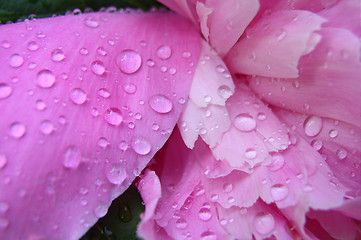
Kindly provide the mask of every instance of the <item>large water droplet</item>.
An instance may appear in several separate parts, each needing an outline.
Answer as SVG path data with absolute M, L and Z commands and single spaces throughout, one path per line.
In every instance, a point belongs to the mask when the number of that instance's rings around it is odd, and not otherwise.
M 339 148 L 336 152 L 337 157 L 341 160 L 342 160 L 346 158 L 348 154 L 346 150 L 342 148 L 340 150 Z
M 245 131 L 246 132 L 254 130 L 256 127 L 256 122 L 254 118 L 250 115 L 246 113 L 241 113 L 236 116 L 234 120 L 234 124 L 237 129 L 241 131 Z
M 105 205 L 101 204 L 97 206 L 94 210 L 94 214 L 99 218 L 101 218 L 105 216 L 108 210 L 108 209 Z
M 162 45 L 164 46 L 160 46 L 157 50 L 156 53 L 159 58 L 165 60 L 169 58 L 170 58 L 170 57 L 172 53 L 172 51 L 170 47 L 166 45 Z
M 149 99 L 149 104 L 151 108 L 155 111 L 159 113 L 167 113 L 171 111 L 173 107 L 173 105 L 171 101 L 166 97 L 164 95 L 158 94 L 153 96 Z
M 91 62 L 91 69 L 93 73 L 99 76 L 103 75 L 105 71 L 105 66 L 103 62 L 98 60 Z
M 254 219 L 253 224 L 257 232 L 264 235 L 268 234 L 274 229 L 275 225 L 275 221 L 272 215 L 268 213 L 260 212 L 262 213 L 258 213 Z
M 20 138 L 24 136 L 26 132 L 26 128 L 24 124 L 17 122 L 13 123 L 10 127 L 10 135 L 15 138 Z
M 119 164 L 112 164 L 107 171 L 106 175 L 108 180 L 113 184 L 122 184 L 124 181 L 126 177 L 126 172 L 123 167 Z
M 204 232 L 200 235 L 201 239 L 202 240 L 216 240 L 217 238 L 215 233 L 211 231 L 208 230 Z
M 100 25 L 99 24 L 98 20 L 94 17 L 88 17 L 84 19 L 84 23 L 87 27 L 92 28 L 96 28 Z
M 320 117 L 314 116 L 310 116 L 312 117 L 307 118 L 304 123 L 304 130 L 306 135 L 312 137 L 318 135 L 321 130 L 323 125 L 322 120 Z
M 272 163 L 269 167 L 270 170 L 272 171 L 276 171 L 282 168 L 284 164 L 284 158 L 281 153 L 275 152 L 271 152 L 269 153 L 272 158 Z
M 149 141 L 143 137 L 138 137 L 140 136 L 136 137 L 135 137 L 132 142 L 132 147 L 135 152 L 141 155 L 145 155 L 149 153 L 151 149 L 151 145 Z
M 5 83 L 0 83 L 0 99 L 4 99 L 8 97 L 12 94 L 13 90 L 11 86 Z
M 276 184 L 271 187 L 271 192 L 272 196 L 275 201 L 280 201 L 285 199 L 288 195 L 289 190 L 287 186 L 285 185 L 280 184 Z
M 142 59 L 140 55 L 136 52 L 133 50 L 128 49 L 120 52 L 117 57 L 116 60 L 117 65 L 122 72 L 127 74 L 131 74 L 137 72 L 140 68 L 142 64 Z
M 81 161 L 82 156 L 81 155 L 81 150 L 77 147 L 73 145 L 71 145 L 66 149 L 64 154 L 63 157 L 62 163 L 65 168 L 69 168 L 74 169 L 78 167 Z
M 28 41 L 27 48 L 31 51 L 37 51 L 39 49 L 39 45 L 34 41 L 30 41 L 29 43 Z
M 334 129 L 330 130 L 329 134 L 330 138 L 336 138 L 338 135 L 338 131 L 339 130 Z
M 60 49 L 56 49 L 52 51 L 51 55 L 51 59 L 55 62 L 60 62 L 64 60 L 65 58 L 65 56 L 62 50 Z
M 46 70 L 41 70 L 37 75 L 37 85 L 43 88 L 49 88 L 53 86 L 55 82 L 55 77 L 52 71 L 45 69 Z
M 70 93 L 69 97 L 71 101 L 75 104 L 79 105 L 83 104 L 86 100 L 87 98 L 86 94 L 82 89 L 78 88 L 75 88 L 71 90 Z
M 323 144 L 321 140 L 315 139 L 311 141 L 311 144 L 313 148 L 317 151 L 318 151 L 322 148 Z
M 198 214 L 199 218 L 204 221 L 208 221 L 212 216 L 211 212 L 209 208 L 201 208 Z
M 47 135 L 51 134 L 54 130 L 54 125 L 48 120 L 44 120 L 40 125 L 40 130 L 43 134 Z
M 219 87 L 217 91 L 218 95 L 225 99 L 228 99 L 232 94 L 232 90 L 227 85 L 223 85 Z
M 2 154 L 0 154 L 0 170 L 4 168 L 6 165 L 8 160 L 7 159 L 6 155 Z
M 115 126 L 119 126 L 122 123 L 123 119 L 121 111 L 117 108 L 113 107 L 114 108 L 109 108 L 105 113 L 104 118 L 108 124 Z
M 24 62 L 24 58 L 20 55 L 18 54 L 14 54 L 10 56 L 10 60 L 9 62 L 10 66 L 16 68 L 22 66 Z

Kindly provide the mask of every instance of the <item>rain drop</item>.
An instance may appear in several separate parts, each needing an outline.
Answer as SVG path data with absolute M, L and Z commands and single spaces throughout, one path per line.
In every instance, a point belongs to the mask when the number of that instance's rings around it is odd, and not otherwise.
M 204 232 L 200 235 L 201 239 L 202 240 L 216 240 L 217 238 L 215 233 L 211 231 L 208 230 Z
M 104 63 L 98 60 L 91 62 L 91 69 L 93 73 L 99 76 L 103 75 L 105 71 L 105 67 Z
M 256 150 L 252 148 L 247 148 L 245 152 L 245 154 L 246 158 L 251 159 L 252 159 L 256 158 L 257 154 Z
M 232 94 L 232 90 L 227 85 L 223 85 L 219 87 L 217 91 L 218 95 L 225 99 L 228 99 Z
M 337 157 L 341 160 L 342 160 L 346 158 L 348 154 L 346 150 L 342 148 L 340 150 L 339 148 L 336 152 Z
M 142 64 L 142 59 L 140 55 L 138 53 L 133 50 L 127 49 L 128 50 L 124 50 L 119 53 L 116 59 L 116 63 L 120 70 L 124 73 L 128 74 L 132 74 L 138 71 L 140 68 Z
M 6 166 L 8 161 L 6 156 L 4 154 L 0 154 L 0 169 L 2 169 Z
M 272 158 L 272 163 L 269 167 L 270 170 L 272 171 L 276 171 L 282 168 L 284 164 L 285 161 L 283 155 L 281 153 L 275 152 L 271 152 L 269 153 Z
M 62 50 L 60 49 L 56 49 L 52 51 L 51 55 L 51 59 L 55 62 L 60 62 L 64 60 L 65 58 L 65 56 Z
M 159 113 L 167 113 L 171 111 L 173 107 L 173 105 L 171 101 L 166 97 L 164 95 L 158 94 L 153 96 L 149 99 L 149 104 L 151 108 L 155 111 Z
M 13 54 L 10 58 L 9 64 L 11 65 L 9 66 L 16 68 L 22 66 L 24 62 L 24 60 L 22 56 L 18 54 Z
M 253 224 L 257 232 L 264 235 L 268 234 L 274 229 L 275 225 L 275 221 L 272 215 L 268 213 L 260 212 L 262 213 L 258 213 L 254 219 Z
M 318 135 L 321 130 L 323 125 L 322 120 L 320 117 L 314 116 L 310 116 L 312 117 L 307 118 L 304 123 L 304 130 L 306 135 L 312 137 Z
M 69 168 L 74 169 L 78 167 L 81 161 L 82 156 L 81 155 L 81 150 L 77 147 L 73 145 L 71 145 L 66 149 L 64 154 L 63 157 L 62 163 L 65 168 Z
M 107 89 L 103 88 L 102 88 L 98 90 L 98 95 L 104 98 L 109 98 L 110 97 L 110 93 Z
M 231 192 L 233 189 L 233 185 L 230 183 L 225 183 L 223 186 L 224 191 L 227 193 Z
M 34 41 L 30 41 L 29 43 L 28 41 L 27 48 L 31 51 L 37 51 L 39 49 L 39 45 Z
M 318 151 L 322 148 L 323 144 L 321 140 L 315 139 L 311 141 L 311 144 L 313 148 L 317 151 Z
M 287 186 L 280 184 L 276 184 L 271 187 L 271 192 L 272 196 L 275 201 L 280 201 L 285 199 L 288 195 L 289 190 Z
M 49 88 L 53 86 L 56 80 L 54 74 L 50 70 L 44 69 L 46 70 L 41 70 L 37 75 L 37 80 L 36 78 L 37 84 L 37 85 L 43 88 Z
M 54 125 L 48 120 L 44 120 L 40 125 L 40 130 L 43 134 L 47 135 L 51 134 L 54 130 Z
M 99 24 L 98 20 L 94 17 L 87 17 L 86 19 L 85 17 L 84 23 L 87 27 L 92 28 L 96 28 L 100 25 Z
M 172 51 L 170 47 L 166 45 L 162 45 L 164 46 L 160 46 L 157 50 L 156 53 L 159 58 L 165 60 L 170 58 L 172 53 Z
M 71 90 L 70 93 L 69 97 L 71 101 L 75 104 L 79 105 L 83 104 L 86 100 L 87 98 L 86 94 L 82 89 L 78 88 L 75 88 Z
M 16 122 L 14 123 L 10 126 L 10 135 L 15 138 L 20 138 L 24 136 L 26 132 L 26 127 L 22 123 Z
M 201 208 L 198 214 L 199 218 L 204 221 L 208 221 L 212 216 L 210 209 L 206 208 Z
M 119 126 L 122 123 L 123 119 L 121 111 L 117 108 L 113 108 L 115 107 L 107 109 L 106 114 L 105 112 L 104 118 L 108 124 L 115 126 Z
M 107 53 L 103 47 L 98 47 L 97 49 L 97 53 L 102 56 L 106 56 L 107 54 Z
M 130 94 L 134 94 L 135 93 L 137 89 L 136 85 L 130 83 L 126 83 L 123 85 L 123 89 L 126 93 Z
M 185 220 L 182 218 L 181 218 L 177 220 L 176 223 L 176 227 L 179 229 L 185 229 L 188 225 L 186 221 L 187 220 Z
M 94 214 L 99 218 L 101 218 L 105 216 L 108 210 L 108 209 L 105 205 L 101 204 L 97 206 L 94 210 Z
M 132 147 L 135 152 L 141 155 L 147 155 L 151 150 L 151 145 L 149 141 L 143 137 L 135 137 L 132 142 Z
M 123 183 L 126 177 L 126 172 L 122 166 L 118 164 L 112 164 L 107 171 L 106 176 L 110 183 L 119 185 L 119 184 Z
M 35 104 L 36 109 L 40 111 L 44 110 L 47 106 L 44 101 L 40 100 L 37 100 Z
M 331 130 L 329 133 L 329 137 L 332 138 L 336 138 L 338 135 L 338 131 L 335 129 Z
M 5 83 L 0 83 L 0 100 L 3 99 L 4 99 L 8 97 L 12 94 L 13 90 L 11 86 Z
M 241 113 L 236 116 L 234 120 L 234 124 L 235 126 L 238 130 L 248 132 L 254 130 L 256 127 L 256 122 L 254 118 L 250 115 L 246 113 Z
M 98 139 L 97 145 L 102 148 L 104 149 L 109 145 L 111 144 L 109 142 L 106 138 L 102 137 Z

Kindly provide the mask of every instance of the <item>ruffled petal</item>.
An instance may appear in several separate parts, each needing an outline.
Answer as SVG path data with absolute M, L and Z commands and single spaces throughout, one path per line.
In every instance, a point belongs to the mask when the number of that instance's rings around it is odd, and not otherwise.
M 182 110 L 190 88 L 194 66 L 190 64 L 198 61 L 200 38 L 198 33 L 188 21 L 171 13 L 113 13 L 94 13 L 75 16 L 67 16 L 0 26 L 1 58 L 0 70 L 3 74 L 0 85 L 0 108 L 2 112 L 0 120 L 0 204 L 9 206 L 0 212 L 0 235 L 6 239 L 77 239 L 101 217 L 105 215 L 112 200 L 124 191 L 140 173 L 155 153 L 162 147 L 173 128 Z M 192 54 L 185 58 L 184 52 Z
M 321 26 L 326 20 L 319 16 L 308 11 L 294 10 L 283 10 L 274 12 L 260 20 L 246 31 L 246 36 L 241 39 L 230 51 L 226 57 L 225 61 L 232 72 L 269 77 L 288 78 L 295 78 L 299 76 L 299 72 L 297 68 L 299 60 L 302 56 L 311 52 L 319 42 L 321 38 L 319 34 L 313 32 L 319 30 Z

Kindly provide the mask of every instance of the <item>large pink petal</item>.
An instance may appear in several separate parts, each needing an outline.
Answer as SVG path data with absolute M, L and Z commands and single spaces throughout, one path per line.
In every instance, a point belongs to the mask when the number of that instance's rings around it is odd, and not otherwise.
M 152 157 L 163 145 L 173 128 L 181 112 L 189 91 L 193 72 L 199 56 L 200 37 L 190 22 L 170 13 L 126 14 L 93 13 L 39 20 L 1 26 L 0 70 L 3 74 L 0 87 L 0 108 L 2 112 L 0 120 L 0 203 L 7 206 L 0 213 L 0 235 L 7 239 L 37 239 L 41 238 L 64 239 L 77 239 L 101 217 L 105 215 L 112 199 L 122 193 L 140 173 Z
M 360 118 L 361 114 L 361 85 L 360 42 L 358 38 L 349 31 L 344 29 L 330 28 L 326 28 L 318 32 L 322 35 L 322 40 L 312 53 L 302 58 L 299 65 L 300 71 L 300 77 L 297 79 L 273 79 L 257 77 L 250 81 L 250 87 L 266 101 L 280 107 L 303 113 L 312 114 L 319 116 L 342 120 L 357 126 L 361 126 Z
M 231 70 L 236 73 L 251 74 L 269 77 L 297 78 L 299 73 L 297 68 L 299 60 L 302 56 L 311 52 L 320 41 L 320 36 L 313 32 L 321 28 L 321 24 L 325 22 L 323 18 L 310 12 L 298 10 L 285 10 L 281 11 L 277 11 L 261 19 L 246 31 L 246 36 L 241 39 L 230 51 L 226 57 L 225 61 Z

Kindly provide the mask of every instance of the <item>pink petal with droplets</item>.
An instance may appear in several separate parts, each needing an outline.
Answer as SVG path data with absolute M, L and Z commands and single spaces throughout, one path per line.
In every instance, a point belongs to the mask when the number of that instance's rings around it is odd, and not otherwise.
M 319 30 L 321 26 L 326 20 L 319 16 L 310 12 L 298 10 L 284 10 L 275 12 L 261 19 L 251 27 L 246 30 L 246 36 L 241 39 L 230 51 L 225 59 L 228 67 L 235 73 L 251 74 L 269 77 L 273 77 L 294 78 L 298 77 L 299 73 L 297 68 L 299 60 L 302 56 L 311 52 L 319 42 L 321 37 L 313 31 Z
M 300 77 L 297 79 L 272 79 L 256 77 L 250 81 L 250 87 L 266 101 L 274 105 L 294 111 L 325 117 L 342 120 L 360 127 L 361 103 L 361 84 L 360 43 L 359 39 L 348 30 L 335 28 L 326 28 L 319 31 L 322 36 L 322 40 L 313 52 L 300 60 Z
M 2 77 L 0 107 L 2 114 L 0 120 L 0 201 L 10 204 L 6 215 L 1 215 L 1 237 L 8 239 L 44 238 L 61 239 L 77 239 L 101 217 L 105 215 L 112 200 L 124 191 L 166 141 L 182 110 L 190 88 L 194 66 L 198 61 L 200 41 L 199 35 L 190 22 L 170 13 L 129 14 L 119 13 L 93 13 L 76 16 L 66 16 L 1 26 L 1 43 L 10 43 L 0 47 Z M 183 57 L 185 51 L 192 54 L 187 58 Z
M 195 7 L 195 0 L 157 0 L 172 10 L 178 13 L 183 16 L 187 17 L 189 19 L 197 26 L 198 24 L 198 19 Z

